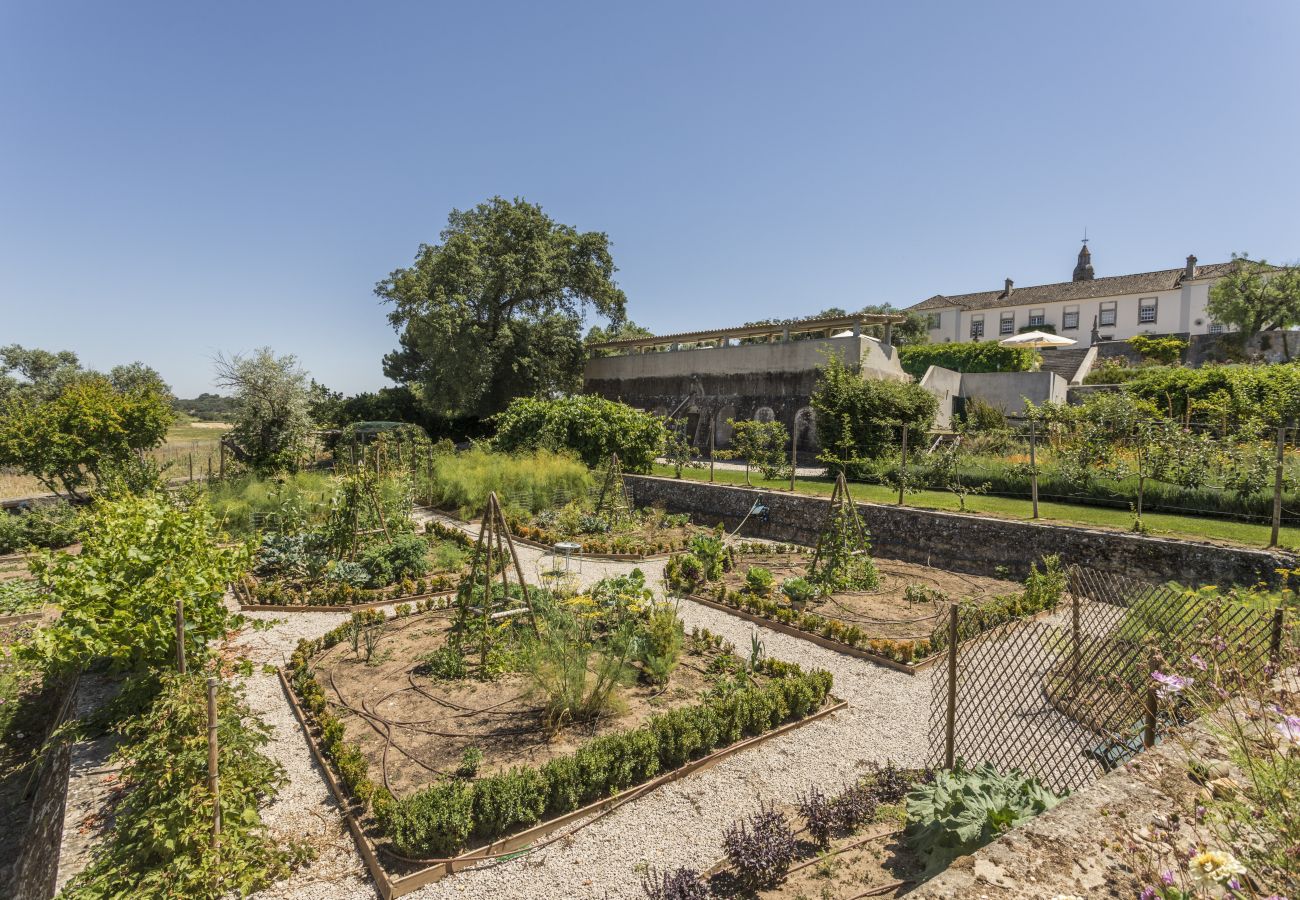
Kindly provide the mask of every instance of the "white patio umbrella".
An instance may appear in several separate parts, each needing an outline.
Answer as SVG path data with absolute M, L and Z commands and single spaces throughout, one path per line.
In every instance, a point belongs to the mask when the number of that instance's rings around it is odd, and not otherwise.
M 999 344 L 1005 346 L 1033 348 L 1048 348 L 1072 346 L 1078 342 L 1073 339 L 1041 331 L 1031 331 L 1000 340 Z

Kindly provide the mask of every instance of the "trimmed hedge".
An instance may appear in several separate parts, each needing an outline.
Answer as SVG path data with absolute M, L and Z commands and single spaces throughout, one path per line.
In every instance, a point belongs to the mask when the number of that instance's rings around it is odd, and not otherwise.
M 921 379 L 931 364 L 956 371 L 974 373 L 989 372 L 1017 372 L 1030 371 L 1039 357 L 1038 353 L 1031 348 L 1001 346 L 997 341 L 974 341 L 934 344 L 922 344 L 908 345 L 898 348 L 900 364 L 907 373 Z
M 762 660 L 758 669 L 773 680 L 652 717 L 641 727 L 597 737 L 569 756 L 555 758 L 540 767 L 519 767 L 471 781 L 452 779 L 442 780 L 406 798 L 397 798 L 368 779 L 366 760 L 357 748 L 344 742 L 342 723 L 329 712 L 325 694 L 308 666 L 311 655 L 344 639 L 350 628 L 348 623 L 317 640 L 300 642 L 291 662 L 293 685 L 303 706 L 321 729 L 321 744 L 346 788 L 359 800 L 371 803 L 376 820 L 399 854 L 413 858 L 451 857 L 463 850 L 471 840 L 485 843 L 621 792 L 738 741 L 803 718 L 823 706 L 834 682 L 830 673 L 775 660 Z

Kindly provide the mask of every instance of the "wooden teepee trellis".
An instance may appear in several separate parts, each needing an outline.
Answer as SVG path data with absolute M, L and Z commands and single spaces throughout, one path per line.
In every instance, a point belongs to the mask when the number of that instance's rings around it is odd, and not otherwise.
M 872 586 L 878 578 L 870 558 L 870 535 L 859 514 L 851 495 L 843 471 L 837 477 L 813 556 L 808 575 L 810 581 L 833 584 L 850 574 L 855 567 L 862 568 Z
M 490 492 L 472 557 L 470 572 L 462 582 L 458 594 L 459 613 L 458 630 L 462 635 L 477 639 L 481 666 L 486 666 L 491 642 L 491 624 L 497 620 L 523 614 L 527 615 L 534 633 L 539 633 L 539 628 L 522 568 L 496 493 Z M 512 606 L 511 581 L 512 570 L 522 606 Z M 494 582 L 499 577 L 501 588 L 500 598 L 494 597 Z M 475 589 L 482 586 L 481 606 L 475 604 Z
M 617 453 L 612 453 L 607 466 L 597 500 L 595 512 L 599 516 L 607 516 L 611 523 L 623 521 L 632 515 L 632 506 Z

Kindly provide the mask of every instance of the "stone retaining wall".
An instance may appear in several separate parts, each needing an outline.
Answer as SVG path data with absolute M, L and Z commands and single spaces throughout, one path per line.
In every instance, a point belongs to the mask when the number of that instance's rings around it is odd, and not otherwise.
M 1017 579 L 1027 574 L 1031 563 L 1048 554 L 1059 554 L 1064 562 L 1083 565 L 1155 583 L 1173 580 L 1186 585 L 1278 583 L 1277 569 L 1300 566 L 1295 554 L 1107 531 L 860 502 L 859 509 L 872 535 L 874 555 L 973 574 L 995 576 L 1003 566 Z M 752 516 L 741 531 L 743 535 L 806 544 L 814 544 L 827 510 L 827 499 L 737 486 L 648 476 L 626 476 L 637 505 L 661 505 L 670 511 L 692 513 L 699 524 L 725 523 L 729 531 L 736 527 L 759 499 L 769 509 L 767 524 Z

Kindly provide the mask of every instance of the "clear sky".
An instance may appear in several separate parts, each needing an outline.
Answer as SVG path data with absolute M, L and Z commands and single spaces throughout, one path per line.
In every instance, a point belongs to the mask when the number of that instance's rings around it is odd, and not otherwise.
M 212 355 L 266 346 L 297 354 L 316 378 L 347 392 L 382 386 L 381 357 L 395 342 L 372 285 L 436 238 L 450 210 L 496 195 L 525 197 L 576 228 L 608 232 L 632 319 L 662 333 L 888 301 L 903 307 L 932 295 L 1068 280 L 1086 226 L 1098 276 L 1180 266 L 1188 252 L 1209 263 L 1240 249 L 1278 262 L 1300 259 L 1300 2 L 1277 2 L 675 3 L 350 3 L 7 0 L 0 2 L 0 342 L 74 351 L 95 368 L 136 359 L 155 365 L 184 397 L 210 388 Z

